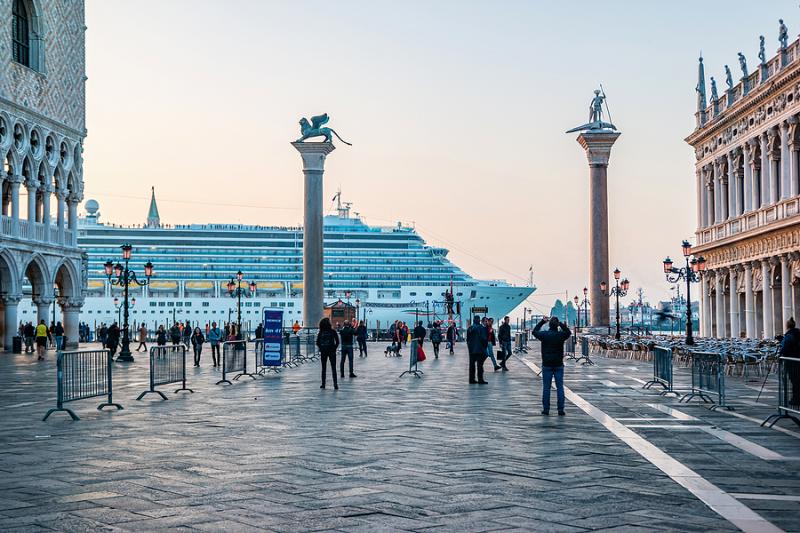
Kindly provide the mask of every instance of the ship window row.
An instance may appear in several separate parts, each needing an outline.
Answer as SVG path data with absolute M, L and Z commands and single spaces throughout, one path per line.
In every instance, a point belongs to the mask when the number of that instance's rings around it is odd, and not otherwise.
M 149 243 L 181 239 L 184 243 L 187 239 L 200 243 L 211 241 L 249 240 L 261 243 L 272 242 L 297 242 L 302 246 L 303 237 L 301 232 L 297 234 L 285 233 L 237 233 L 200 235 L 195 231 L 172 231 L 160 232 L 148 230 L 145 241 L 141 241 L 141 245 L 145 246 Z M 326 232 L 322 235 L 324 240 L 346 240 L 350 239 L 360 242 L 368 240 L 373 242 L 382 241 L 397 241 L 422 242 L 420 235 L 404 233 L 386 233 L 376 232 L 372 233 L 360 232 L 347 233 L 341 232 Z M 118 229 L 94 229 L 80 231 L 79 236 L 81 240 L 107 240 L 111 238 L 131 241 L 134 246 L 140 245 L 138 240 L 143 238 L 141 231 L 129 232 L 119 231 Z
M 136 246 L 133 251 L 134 257 L 155 253 L 160 257 L 172 254 L 182 257 L 201 256 L 219 256 L 228 257 L 233 256 L 245 258 L 250 257 L 258 259 L 272 256 L 295 257 L 302 257 L 302 248 L 291 250 L 277 250 L 273 248 L 261 248 L 249 246 L 245 248 L 237 247 L 229 249 L 225 247 L 205 248 L 167 248 L 152 246 Z M 325 257 L 387 257 L 391 258 L 416 257 L 430 257 L 435 255 L 430 248 L 401 249 L 396 251 L 388 250 L 377 251 L 348 247 L 348 250 L 325 250 Z M 111 246 L 107 247 L 93 246 L 89 247 L 82 243 L 81 244 L 90 256 L 115 257 L 121 252 L 118 246 Z
M 298 268 L 302 267 L 302 257 L 295 260 L 278 260 L 260 261 L 256 260 L 220 261 L 208 262 L 208 258 L 168 258 L 160 257 L 154 260 L 158 264 L 173 264 L 201 266 L 205 268 L 221 268 L 231 265 L 241 266 L 246 265 L 261 267 L 267 266 L 272 268 L 293 267 Z M 326 258 L 323 264 L 347 267 L 356 267 L 366 265 L 404 265 L 423 266 L 427 265 L 446 266 L 452 268 L 457 268 L 450 263 L 439 259 L 428 257 L 430 258 L 408 259 L 358 260 L 339 260 Z M 90 266 L 102 266 L 106 260 L 101 256 L 90 260 Z M 133 268 L 141 268 L 145 261 L 131 263 Z
M 398 249 L 421 248 L 421 242 L 408 242 L 400 243 L 375 241 L 354 243 L 342 242 L 331 242 L 325 239 L 324 244 L 325 248 L 354 248 L 352 247 L 365 248 Z M 253 248 L 254 245 L 261 246 L 267 246 L 271 248 L 295 248 L 302 249 L 302 242 L 294 241 L 283 241 L 265 242 L 261 238 L 251 241 L 241 241 L 225 240 L 223 244 L 225 248 L 231 248 L 235 249 L 240 247 Z M 168 239 L 170 240 L 155 240 L 144 243 L 139 243 L 133 242 L 134 249 L 144 249 L 155 246 L 190 246 L 195 249 L 196 244 L 182 240 Z M 85 247 L 94 247 L 91 242 L 86 242 L 83 239 L 78 245 Z M 218 251 L 222 246 L 214 248 Z M 207 240 L 202 244 L 208 244 Z

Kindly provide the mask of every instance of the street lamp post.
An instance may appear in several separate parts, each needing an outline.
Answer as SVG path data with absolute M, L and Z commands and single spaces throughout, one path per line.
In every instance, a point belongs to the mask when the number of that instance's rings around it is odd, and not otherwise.
M 616 299 L 616 328 L 615 339 L 619 340 L 621 336 L 620 331 L 620 315 L 619 298 L 626 296 L 629 286 L 629 281 L 623 278 L 620 283 L 621 272 L 619 269 L 615 269 L 613 273 L 615 282 L 615 286 L 609 290 L 605 281 L 600 284 L 601 293 L 609 297 L 614 296 Z
M 672 283 L 676 283 L 681 280 L 685 280 L 686 284 L 686 345 L 694 345 L 692 317 L 691 310 L 691 282 L 700 282 L 702 273 L 705 269 L 706 260 L 701 256 L 693 257 L 691 253 L 691 245 L 688 240 L 684 240 L 681 245 L 683 254 L 686 262 L 686 267 L 678 268 L 673 267 L 673 261 L 668 257 L 663 261 L 663 265 L 665 276 L 668 282 Z
M 584 327 L 588 327 L 589 323 L 588 318 L 588 307 L 589 301 L 587 296 L 588 294 L 588 288 L 584 287 L 583 290 L 583 300 L 580 300 L 578 295 L 575 296 L 573 300 L 576 306 L 577 314 L 577 323 L 580 328 L 580 319 L 581 309 L 583 309 L 584 317 L 584 322 L 583 320 Z
M 243 274 L 240 269 L 236 274 L 236 283 L 232 277 L 227 286 L 228 290 L 231 297 L 237 298 L 237 339 L 241 340 L 241 298 L 245 291 L 241 286 L 241 283 L 243 279 Z M 252 280 L 249 284 L 249 290 L 251 295 L 255 295 L 257 288 L 257 284 Z
M 129 268 L 129 263 L 132 253 L 132 245 L 124 243 L 121 247 L 124 266 L 118 262 L 114 265 L 111 260 L 106 261 L 104 265 L 105 273 L 109 281 L 113 285 L 117 285 L 123 287 L 123 298 L 122 302 L 123 318 L 123 326 L 121 348 L 117 361 L 128 362 L 133 362 L 134 359 L 130 351 L 129 322 L 129 287 L 130 283 L 135 283 L 139 286 L 145 286 L 149 284 L 153 271 L 153 265 L 149 260 L 144 266 L 145 280 L 139 280 L 134 271 Z M 114 277 L 112 280 L 112 273 Z
M 580 326 L 580 315 L 579 298 L 576 294 L 573 299 L 576 309 L 576 331 L 579 330 Z

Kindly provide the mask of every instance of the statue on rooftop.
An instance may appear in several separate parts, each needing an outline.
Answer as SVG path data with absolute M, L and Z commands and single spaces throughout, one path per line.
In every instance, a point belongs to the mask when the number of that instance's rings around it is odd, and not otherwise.
M 726 75 L 726 81 L 727 89 L 732 91 L 733 87 L 732 75 L 728 65 L 725 65 L 724 67 Z
M 766 62 L 765 47 L 765 38 L 762 34 L 759 38 L 759 51 L 758 55 L 760 62 L 761 65 L 764 65 Z
M 779 40 L 781 49 L 785 49 L 788 45 L 788 29 L 784 23 L 783 19 L 779 19 Z
M 333 134 L 342 142 L 352 147 L 352 144 L 342 139 L 334 129 L 322 126 L 329 121 L 329 117 L 326 112 L 325 114 L 311 117 L 311 124 L 304 116 L 299 122 L 302 136 L 294 142 L 303 142 L 307 139 L 315 137 L 324 137 L 324 142 L 331 142 Z
M 711 101 L 715 103 L 718 99 L 718 95 L 716 82 L 713 76 L 711 78 L 710 76 L 711 94 Z
M 742 52 L 738 52 L 738 57 L 743 78 L 747 78 L 748 76 L 748 70 L 747 68 L 746 59 Z

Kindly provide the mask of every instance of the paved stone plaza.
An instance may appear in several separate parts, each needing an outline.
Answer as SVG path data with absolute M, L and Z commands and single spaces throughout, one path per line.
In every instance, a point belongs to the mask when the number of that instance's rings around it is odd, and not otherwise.
M 558 531 L 617 530 L 736 531 L 736 527 L 676 481 L 687 467 L 699 476 L 687 482 L 724 514 L 750 531 L 800 530 L 800 431 L 783 421 L 780 430 L 761 429 L 758 423 L 773 409 L 754 402 L 760 383 L 730 379 L 730 396 L 736 412 L 712 412 L 696 404 L 684 405 L 640 389 L 650 372 L 649 363 L 597 358 L 597 366 L 567 368 L 567 417 L 540 416 L 540 385 L 534 372 L 537 354 L 510 362 L 510 373 L 487 373 L 488 386 L 467 385 L 465 352 L 424 362 L 424 378 L 398 378 L 408 359 L 387 359 L 375 344 L 370 358 L 356 360 L 358 378 L 341 380 L 339 391 L 318 389 L 319 362 L 257 380 L 241 379 L 232 386 L 214 386 L 219 374 L 208 366 L 190 370 L 189 386 L 196 391 L 162 403 L 153 395 L 138 403 L 134 398 L 148 386 L 146 357 L 129 366 L 115 365 L 115 398 L 125 410 L 97 412 L 95 398 L 69 404 L 83 418 L 76 423 L 60 412 L 44 423 L 40 418 L 55 401 L 55 362 L 36 363 L 34 356 L 3 354 L 0 362 L 0 531 L 130 531 L 181 530 L 224 531 Z M 766 402 L 774 403 L 775 390 L 767 387 Z M 679 371 L 677 385 L 686 384 L 689 375 Z M 761 516 L 752 522 L 747 507 Z M 672 479 L 645 456 L 672 474 Z M 171 386 L 161 388 L 174 398 Z

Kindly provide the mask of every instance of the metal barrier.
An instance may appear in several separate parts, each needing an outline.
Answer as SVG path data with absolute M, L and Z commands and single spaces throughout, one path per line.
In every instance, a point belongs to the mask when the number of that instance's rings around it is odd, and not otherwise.
M 713 403 L 711 410 L 722 407 L 728 410 L 734 409 L 726 405 L 725 386 L 725 356 L 719 353 L 699 352 L 692 352 L 692 387 L 691 392 L 683 396 L 679 401 L 687 403 L 697 396 L 706 403 Z M 716 403 L 710 395 L 717 395 Z
M 278 373 L 287 366 L 285 362 L 286 360 L 286 348 L 285 338 L 281 348 L 280 360 L 281 362 L 280 366 L 267 366 L 263 364 L 263 339 L 257 339 L 253 341 L 254 346 L 253 350 L 254 354 L 254 370 L 257 375 L 263 376 L 269 372 Z
M 301 340 L 300 336 L 295 334 L 290 336 L 285 343 L 284 348 L 283 366 L 292 368 L 298 366 L 304 361 L 301 361 Z
M 582 365 L 596 365 L 590 358 L 590 351 L 589 338 L 585 337 L 580 337 L 581 351 L 581 356 L 576 359 L 576 363 L 581 362 Z
M 150 384 L 149 389 L 141 393 L 136 400 L 140 400 L 146 395 L 152 393 L 160 395 L 163 400 L 169 399 L 160 391 L 154 388 L 159 385 L 164 385 L 172 383 L 181 383 L 181 387 L 175 390 L 175 394 L 181 391 L 195 392 L 193 390 L 186 387 L 186 346 L 182 344 L 176 345 L 155 346 L 150 348 L 149 353 L 150 367 L 149 376 Z
M 82 351 L 60 351 L 57 355 L 57 407 L 48 410 L 42 421 L 47 420 L 52 413 L 62 411 L 68 413 L 73 420 L 79 420 L 78 416 L 69 408 L 64 408 L 63 404 L 68 402 L 102 396 L 107 396 L 107 401 L 99 405 L 96 409 L 101 410 L 105 407 L 112 406 L 120 410 L 124 408 L 120 405 L 113 402 L 112 388 L 112 360 L 109 350 L 86 350 Z
M 761 425 L 767 425 L 771 428 L 779 420 L 786 418 L 793 420 L 796 424 L 800 425 L 800 358 L 784 357 L 779 357 L 779 363 L 778 380 L 779 384 L 778 399 L 778 412 L 768 417 Z
M 575 335 L 571 335 L 567 340 L 565 346 L 565 355 L 568 360 L 572 360 L 577 361 L 577 339 Z
M 527 332 L 516 332 L 515 335 L 513 353 L 517 354 L 520 353 L 528 353 L 527 340 L 528 342 Z
M 654 385 L 661 385 L 664 389 L 659 395 L 675 394 L 677 396 L 681 395 L 673 389 L 673 357 L 672 348 L 668 348 L 656 346 L 652 349 L 654 354 L 653 361 L 653 377 L 650 381 L 643 385 L 643 388 L 649 389 Z
M 407 374 L 412 375 L 419 378 L 425 373 L 417 368 L 418 360 L 418 342 L 415 338 L 410 342 L 409 365 L 409 369 L 401 373 L 399 377 L 402 377 Z
M 231 373 L 238 372 L 233 378 L 234 381 L 245 375 L 255 379 L 254 375 L 247 371 L 247 340 L 238 340 L 236 341 L 229 341 L 223 342 L 222 379 L 215 383 L 218 385 L 223 383 L 232 384 L 232 381 L 227 379 L 227 374 Z

